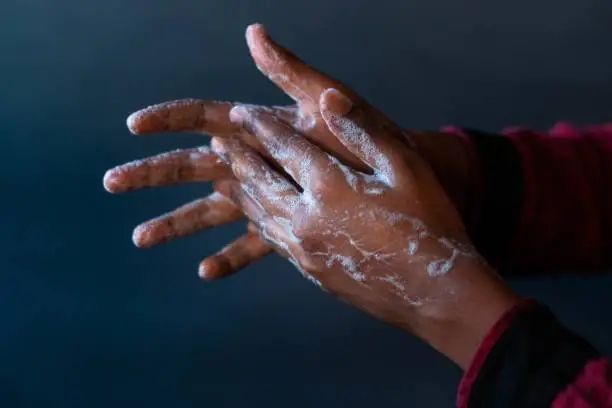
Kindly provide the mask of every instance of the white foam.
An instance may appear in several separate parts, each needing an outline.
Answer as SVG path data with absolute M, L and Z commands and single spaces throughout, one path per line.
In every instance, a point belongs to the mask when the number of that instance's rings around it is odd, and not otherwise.
M 414 239 L 410 239 L 408 243 L 408 254 L 410 255 L 415 255 L 419 247 L 419 241 Z
M 355 150 L 357 156 L 361 156 L 368 163 L 373 163 L 374 170 L 377 174 L 379 181 L 382 181 L 388 185 L 391 185 L 392 169 L 390 161 L 378 148 L 374 142 L 372 137 L 362 128 L 353 121 L 347 117 L 339 116 L 327 111 L 326 114 L 331 125 L 337 129 L 340 138 L 349 144 L 349 150 Z
M 395 287 L 398 291 L 405 292 L 406 290 L 406 286 L 400 282 L 399 277 L 396 275 L 388 275 L 378 278 L 379 280 L 390 284 Z
M 453 267 L 455 261 L 460 252 L 456 249 L 453 249 L 450 257 L 445 259 L 440 259 L 430 262 L 427 266 L 427 271 L 428 275 L 432 277 L 436 277 L 446 275 Z
M 370 288 L 371 279 L 378 279 L 391 285 L 395 294 L 412 305 L 419 306 L 434 300 L 424 297 L 415 299 L 408 286 L 409 278 L 406 283 L 393 269 L 399 266 L 390 266 L 393 259 L 399 257 L 414 261 L 409 268 L 420 265 L 431 279 L 447 275 L 454 267 L 459 256 L 474 256 L 473 248 L 436 234 L 428 228 L 422 220 L 401 212 L 387 210 L 382 207 L 359 205 L 353 209 L 338 213 L 321 205 L 320 198 L 313 195 L 309 188 L 313 174 L 312 159 L 309 155 L 297 161 L 296 154 L 273 141 L 278 138 L 298 138 L 292 142 L 302 143 L 301 138 L 287 128 L 280 136 L 276 128 L 275 134 L 270 136 L 269 151 L 279 162 L 293 165 L 292 175 L 304 189 L 292 204 L 296 210 L 301 206 L 311 212 L 306 215 L 319 225 L 327 224 L 328 228 L 322 232 L 320 226 L 317 231 L 325 250 L 307 255 L 320 257 L 328 269 L 339 268 L 357 283 Z M 341 135 L 352 149 L 359 149 L 360 154 L 376 167 L 374 174 L 366 174 L 352 169 L 330 156 L 333 166 L 340 170 L 348 187 L 356 192 L 373 196 L 383 195 L 391 183 L 392 172 L 390 161 L 377 147 L 368 133 L 346 117 L 331 117 L 332 124 L 341 131 Z M 406 223 L 412 233 L 403 243 L 394 241 L 377 248 L 365 244 L 343 225 L 356 219 L 362 223 L 371 223 L 383 228 L 396 228 Z M 275 217 L 275 221 L 284 229 L 289 238 L 299 242 L 293 233 L 291 220 Z M 425 240 L 438 245 L 433 255 L 430 251 L 430 245 L 423 245 Z M 286 189 L 278 186 L 273 188 L 280 196 Z M 271 176 L 266 175 L 266 181 L 274 186 Z M 293 126 L 299 127 L 300 113 Z M 323 172 L 327 169 L 314 169 L 315 172 Z M 438 255 L 440 248 L 444 252 Z

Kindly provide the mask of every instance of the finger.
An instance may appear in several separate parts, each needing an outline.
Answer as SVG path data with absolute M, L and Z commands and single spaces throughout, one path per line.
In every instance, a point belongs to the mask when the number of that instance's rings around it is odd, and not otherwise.
M 299 259 L 306 260 L 308 265 L 310 265 L 310 270 L 315 271 L 319 269 L 313 263 L 309 256 L 305 255 L 299 240 L 297 240 L 290 227 L 284 223 L 274 221 L 266 222 L 265 228 L 262 232 L 262 237 L 271 244 L 275 251 L 283 257 L 289 260 L 303 276 L 318 286 L 322 285 L 316 278 L 306 271 Z
M 265 219 L 270 217 L 262 206 L 245 191 L 237 180 L 227 179 L 216 182 L 215 184 L 215 190 L 219 192 L 219 194 L 230 199 L 233 203 L 235 205 L 240 208 L 246 217 L 259 228 L 260 228 Z
M 235 273 L 268 254 L 272 251 L 272 247 L 267 243 L 255 232 L 249 232 L 230 244 L 214 255 L 203 260 L 199 266 L 199 274 L 201 278 L 208 280 L 213 280 L 226 277 Z
M 285 178 L 278 173 L 269 165 L 253 150 L 237 138 L 222 139 L 213 137 L 212 144 L 213 150 L 224 160 L 228 162 L 234 175 L 251 197 L 256 200 L 271 216 L 287 216 L 295 211 L 296 205 L 299 199 L 299 191 Z
M 138 111 L 130 115 L 127 120 L 128 127 L 132 133 L 139 135 L 168 132 L 199 132 L 215 137 L 226 137 L 238 135 L 252 147 L 259 151 L 263 152 L 257 139 L 229 120 L 229 112 L 235 104 L 228 102 L 205 101 L 196 99 L 185 99 L 160 103 Z M 272 108 L 260 106 L 258 108 L 270 110 L 288 123 L 295 123 L 304 127 L 312 126 L 309 120 L 294 106 L 280 106 Z
M 394 137 L 392 125 L 376 112 L 370 111 L 369 107 L 354 104 L 349 98 L 336 89 L 330 89 L 321 94 L 320 107 L 321 114 L 331 132 L 344 144 L 346 148 L 362 160 L 376 172 L 384 182 L 390 185 L 394 185 L 397 178 L 396 168 L 405 162 L 405 145 L 401 143 L 399 137 Z
M 182 99 L 180 100 L 168 101 L 148 107 L 133 113 L 127 118 L 127 126 L 132 133 L 139 135 L 152 133 L 171 132 L 200 132 L 215 136 L 224 136 L 239 133 L 241 129 L 231 123 L 228 118 L 229 111 L 233 108 L 233 104 L 229 102 L 206 101 L 197 99 Z
M 214 180 L 231 176 L 231 172 L 228 166 L 220 160 L 218 156 L 207 147 L 200 147 L 186 150 L 178 150 L 143 159 L 130 162 L 116 167 L 107 171 L 103 181 L 105 189 L 112 193 L 119 193 L 147 187 L 157 187 L 189 182 L 198 182 Z
M 320 118 L 319 103 L 320 96 L 327 88 L 334 88 L 339 89 L 354 100 L 360 100 L 359 95 L 351 89 L 335 79 L 309 66 L 290 51 L 276 43 L 266 32 L 263 26 L 255 23 L 247 28 L 246 38 L 253 59 L 259 70 L 270 79 L 287 94 L 296 101 L 300 109 L 296 121 L 286 121 L 305 134 L 312 140 L 328 151 L 334 152 L 334 156 L 346 164 L 362 171 L 367 170 L 367 166 L 357 159 L 335 138 L 329 138 L 325 128 L 321 129 L 317 118 Z
M 275 245 L 271 234 L 261 231 L 253 222 L 249 222 L 247 226 L 247 231 L 251 233 L 256 234 L 261 237 L 263 241 L 267 242 L 272 248 L 276 252 L 283 257 L 287 259 L 291 257 L 291 254 L 287 252 L 284 245 L 280 246 L 277 244 Z M 295 237 L 293 234 L 286 233 L 279 235 L 287 241 L 297 242 Z M 275 225 L 281 228 L 281 225 L 276 222 Z M 288 230 L 285 226 L 284 231 Z M 275 242 L 279 242 L 278 238 Z M 271 225 L 268 223 L 268 227 Z M 286 221 L 284 224 L 287 225 Z
M 217 183 L 217 188 L 221 191 L 223 195 L 229 196 L 234 203 L 241 208 L 247 217 L 255 227 L 250 227 L 252 233 L 256 230 L 262 238 L 272 244 L 275 250 L 285 257 L 289 257 L 295 247 L 299 242 L 292 231 L 290 223 L 287 219 L 269 214 L 244 190 L 239 182 L 235 180 L 223 180 Z
M 299 240 L 297 240 L 289 224 L 284 222 L 280 223 L 272 219 L 266 218 L 261 228 L 251 221 L 247 227 L 249 234 L 261 236 L 261 242 L 265 242 L 267 246 L 266 254 L 272 249 L 283 257 L 289 259 L 303 275 L 320 286 L 318 281 L 304 271 L 297 261 L 300 253 L 302 253 Z M 214 270 L 228 271 L 225 273 L 232 273 L 239 268 L 230 266 L 230 262 L 226 259 L 231 257 L 225 256 L 220 259 L 213 257 L 205 260 L 204 270 L 201 275 L 207 276 L 215 274 L 207 271 Z M 219 191 L 223 191 L 223 194 L 231 195 L 229 183 L 219 182 L 217 185 L 225 184 Z M 243 267 L 244 263 L 240 263 L 234 261 Z M 222 272 L 222 277 L 227 275 Z M 255 243 L 252 247 L 256 248 Z M 238 183 L 233 182 L 234 185 Z
M 247 231 L 253 233 L 260 234 L 259 229 L 255 223 L 249 222 L 247 225 Z
M 216 192 L 215 192 L 205 198 L 194 201 L 159 217 L 144 223 L 135 228 L 133 235 L 134 244 L 141 248 L 146 248 L 181 237 L 193 234 L 201 230 L 212 227 L 233 222 L 241 218 L 244 214 L 231 200 Z
M 132 133 L 139 135 L 168 132 L 198 132 L 207 134 L 211 136 L 223 137 L 242 133 L 242 129 L 229 121 L 229 112 L 236 105 L 230 102 L 214 101 L 208 101 L 191 98 L 164 102 L 147 107 L 131 114 L 127 120 L 127 126 Z M 291 121 L 299 119 L 297 109 L 290 105 L 271 108 L 286 120 Z
M 331 176 L 338 171 L 337 166 L 328 155 L 301 135 L 288 125 L 269 113 L 258 109 L 241 106 L 236 106 L 230 114 L 232 120 L 242 124 L 248 132 L 254 135 L 273 159 L 304 189 L 311 188 L 313 183 L 322 181 L 315 179 L 314 174 Z
M 285 92 L 289 96 L 296 101 L 306 113 L 318 113 L 318 103 L 320 95 L 327 88 L 339 88 L 352 95 L 351 91 L 336 80 L 310 67 L 291 52 L 275 42 L 269 37 L 261 24 L 255 24 L 247 27 L 246 38 L 251 54 L 258 69 Z

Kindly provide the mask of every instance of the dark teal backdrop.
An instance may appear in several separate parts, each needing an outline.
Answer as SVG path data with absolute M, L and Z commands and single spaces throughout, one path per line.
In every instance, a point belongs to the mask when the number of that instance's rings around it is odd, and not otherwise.
M 318 292 L 282 260 L 272 256 L 227 281 L 204 285 L 195 275 L 199 260 L 242 231 L 240 226 L 223 228 L 148 251 L 138 250 L 130 242 L 131 228 L 139 222 L 209 192 L 209 185 L 198 185 L 114 196 L 104 192 L 100 181 L 107 167 L 169 149 L 207 143 L 202 136 L 173 135 L 136 138 L 129 135 L 124 124 L 127 113 L 151 103 L 185 96 L 278 104 L 287 101 L 251 64 L 242 35 L 248 22 L 265 22 L 273 35 L 309 61 L 348 83 L 406 127 L 435 127 L 447 124 L 469 125 L 488 130 L 518 124 L 544 128 L 561 118 L 584 123 L 612 120 L 612 3 L 608 0 L 410 0 L 259 0 L 2 0 L 0 7 L 0 351 L 0 407 L 117 407 L 452 407 L 460 372 L 442 357 L 402 332 L 378 323 Z M 612 278 L 534 278 L 515 282 L 522 292 L 543 299 L 572 327 L 612 353 Z

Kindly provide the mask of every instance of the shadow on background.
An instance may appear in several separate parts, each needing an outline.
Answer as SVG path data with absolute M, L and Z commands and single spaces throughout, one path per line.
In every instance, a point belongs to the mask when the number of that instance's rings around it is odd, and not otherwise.
M 242 224 L 219 229 L 148 251 L 136 250 L 129 241 L 132 226 L 210 191 L 206 184 L 112 196 L 105 193 L 100 182 L 105 169 L 128 160 L 175 148 L 207 143 L 206 137 L 194 135 L 130 137 L 123 121 L 131 111 L 159 101 L 189 96 L 269 104 L 286 102 L 286 98 L 253 68 L 243 38 L 244 27 L 256 20 L 267 24 L 272 34 L 310 62 L 351 85 L 404 126 L 421 128 L 455 124 L 494 130 L 509 124 L 545 128 L 560 118 L 588 124 L 612 119 L 612 4 L 607 0 L 478 1 L 422 0 L 310 0 L 306 1 L 190 0 L 81 0 L 31 1 L 3 0 L 0 6 L 0 128 L 2 197 L 0 201 L 0 407 L 157 407 L 310 406 L 452 407 L 460 372 L 446 360 L 402 332 L 376 322 L 316 291 L 283 261 L 273 256 L 226 281 L 208 285 L 197 280 L 197 262 L 243 230 Z M 516 282 L 521 291 L 546 301 L 570 325 L 606 351 L 612 352 L 610 276 L 591 278 L 562 277 Z

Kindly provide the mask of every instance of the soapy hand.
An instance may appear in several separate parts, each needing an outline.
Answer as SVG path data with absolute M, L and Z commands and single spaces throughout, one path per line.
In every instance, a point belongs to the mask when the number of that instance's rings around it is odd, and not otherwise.
M 231 111 L 231 118 L 257 137 L 267 151 L 289 176 L 279 173 L 261 156 L 239 138 L 213 138 L 213 150 L 229 164 L 238 181 L 219 181 L 217 188 L 232 199 L 258 227 L 263 237 L 291 259 L 306 276 L 331 291 L 338 287 L 359 293 L 377 286 L 386 286 L 389 299 L 419 307 L 430 300 L 450 297 L 453 293 L 429 293 L 414 282 L 423 276 L 426 283 L 432 278 L 447 275 L 458 262 L 477 259 L 477 255 L 469 243 L 460 218 L 428 166 L 415 151 L 400 142 L 397 134 L 400 130 L 376 113 L 366 112 L 337 90 L 331 89 L 321 95 L 320 107 L 324 120 L 339 141 L 370 167 L 369 171 L 361 172 L 345 165 L 303 137 L 300 132 L 277 116 L 256 107 L 238 106 Z
M 393 323 L 420 335 L 460 364 L 467 360 L 465 346 L 460 353 L 454 348 L 448 349 L 430 333 L 440 322 L 457 324 L 474 302 L 494 311 L 492 317 L 482 312 L 469 318 L 471 340 L 465 340 L 474 350 L 484 329 L 474 329 L 474 323 L 490 325 L 511 301 L 501 283 L 473 248 L 457 210 L 442 188 L 430 166 L 415 150 L 402 141 L 402 130 L 364 101 L 347 96 L 337 89 L 329 89 L 321 93 L 319 109 L 326 126 L 346 148 L 367 165 L 368 169 L 361 171 L 343 163 L 307 139 L 291 124 L 267 110 L 255 107 L 238 106 L 231 111 L 230 118 L 254 136 L 283 171 L 278 171 L 260 154 L 239 138 L 213 138 L 213 150 L 229 164 L 237 180 L 225 180 L 218 183 L 218 190 L 233 200 L 258 227 L 264 239 L 289 258 L 308 279 L 342 299 L 385 321 Z M 488 301 L 478 302 L 484 294 Z
M 328 152 L 332 153 L 344 163 L 363 171 L 368 169 L 357 157 L 345 148 L 329 130 L 319 112 L 318 99 L 326 88 L 336 88 L 358 100 L 358 96 L 339 82 L 308 66 L 294 55 L 271 40 L 261 25 L 252 25 L 247 31 L 247 40 L 252 57 L 259 70 L 296 101 L 296 105 L 264 108 L 271 114 L 290 124 L 307 138 Z M 171 152 L 128 163 L 108 170 L 103 182 L 108 192 L 119 193 L 144 188 L 191 182 L 216 181 L 233 177 L 226 165 L 218 161 L 218 157 L 206 147 Z M 127 121 L 130 132 L 141 135 L 162 132 L 195 132 L 217 137 L 237 136 L 261 153 L 265 153 L 257 140 L 238 126 L 230 122 L 228 115 L 235 103 L 186 99 L 158 104 L 132 114 Z M 242 212 L 227 199 L 215 192 L 211 195 L 197 200 L 138 226 L 133 233 L 134 243 L 140 247 L 148 247 L 209 228 L 237 221 L 243 216 Z M 411 139 L 431 164 L 455 203 L 463 210 L 469 192 L 459 180 L 464 169 L 465 154 L 462 143 L 455 137 L 434 132 L 423 133 L 411 132 Z M 259 236 L 252 223 L 246 234 L 200 264 L 200 275 L 207 279 L 221 278 L 236 271 L 269 253 L 271 249 Z M 394 135 L 405 144 L 409 140 L 403 131 Z
M 359 166 L 360 162 L 329 133 L 318 115 L 317 99 L 322 90 L 331 85 L 342 87 L 338 82 L 310 68 L 288 51 L 271 40 L 260 25 L 253 25 L 247 31 L 247 40 L 251 54 L 257 67 L 268 77 L 297 102 L 292 106 L 268 108 L 276 115 L 291 123 L 302 131 L 311 139 L 343 158 L 349 163 Z M 180 150 L 124 164 L 108 171 L 104 178 L 105 189 L 113 193 L 120 193 L 137 189 L 183 183 L 219 180 L 231 176 L 227 169 L 207 147 L 186 150 Z M 229 121 L 228 115 L 234 103 L 187 99 L 158 104 L 134 113 L 126 121 L 133 134 L 147 134 L 161 132 L 197 132 L 219 137 L 240 136 L 252 146 L 258 148 L 257 141 Z M 148 247 L 209 228 L 239 220 L 244 215 L 230 202 L 216 192 L 138 226 L 133 232 L 133 242 L 140 247 Z M 202 278 L 215 279 L 229 275 L 271 252 L 271 248 L 260 238 L 253 225 L 249 225 L 249 231 L 214 255 L 201 262 L 199 270 Z

